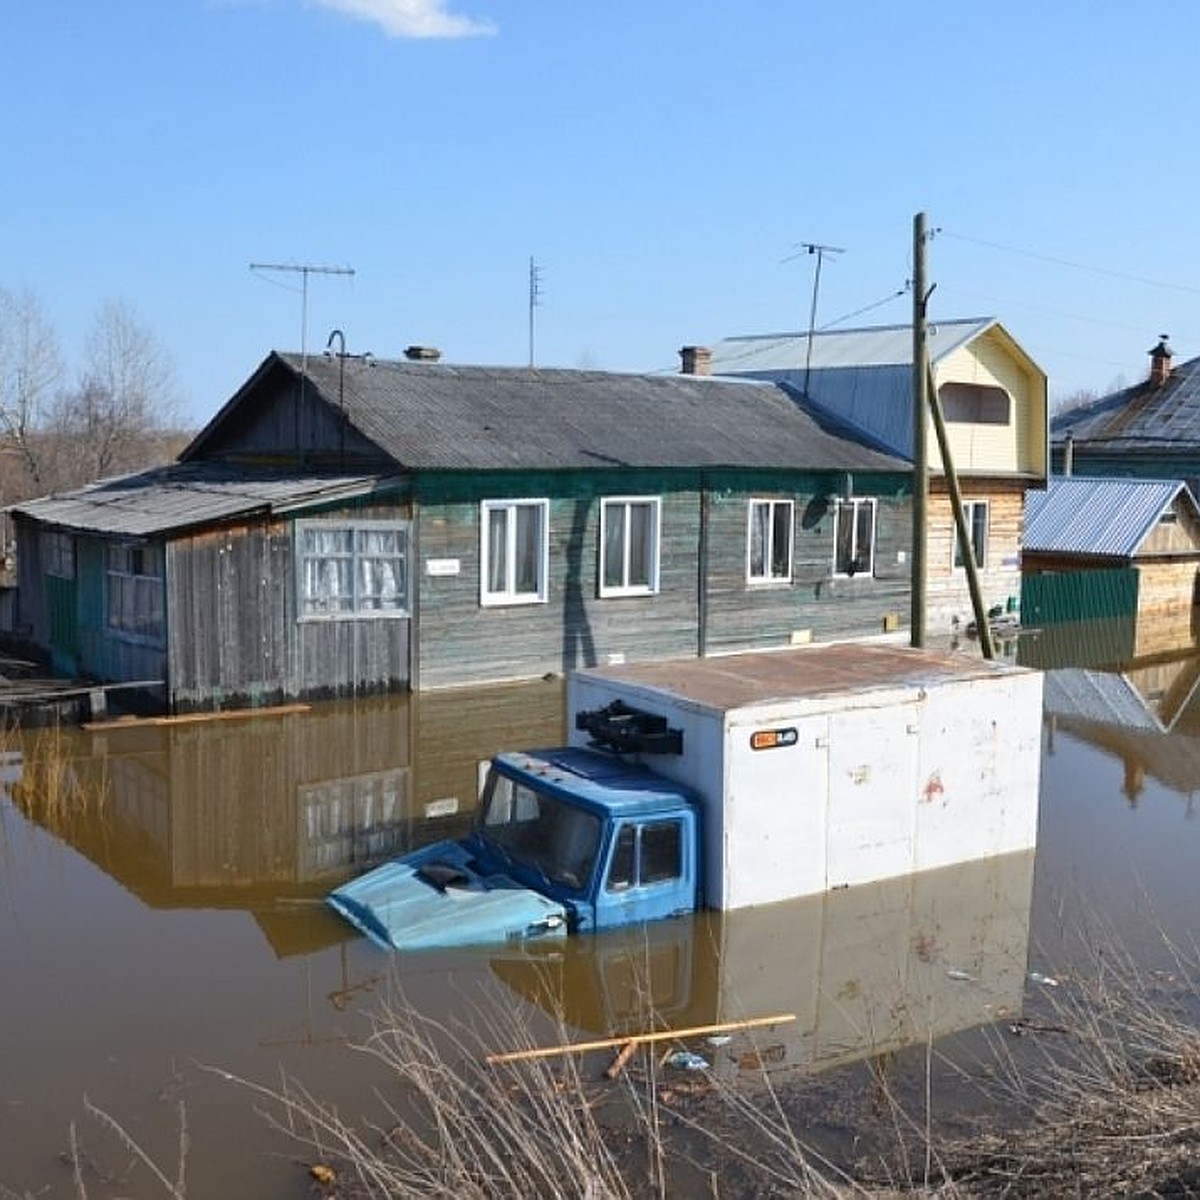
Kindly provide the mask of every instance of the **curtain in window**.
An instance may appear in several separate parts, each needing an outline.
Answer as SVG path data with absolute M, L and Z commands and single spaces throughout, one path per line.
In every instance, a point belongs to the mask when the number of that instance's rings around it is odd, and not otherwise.
M 628 504 L 629 538 L 628 577 L 624 583 L 629 587 L 649 587 L 651 580 L 653 533 L 653 506 L 647 503 Z
M 751 579 L 760 579 L 766 577 L 766 556 L 769 533 L 770 506 L 763 503 L 753 503 L 750 510 L 749 549 L 749 571 Z
M 790 577 L 791 560 L 792 506 L 791 502 L 781 502 L 771 505 L 772 529 L 771 552 L 771 577 L 777 579 L 786 579 Z
M 521 505 L 516 508 L 516 534 L 514 591 L 518 594 L 537 594 L 539 590 L 541 547 L 541 507 L 533 505 Z
M 605 509 L 605 523 L 603 557 L 603 578 L 605 587 L 618 588 L 624 585 L 624 558 L 626 509 L 624 505 L 616 504 L 608 504 Z
M 493 508 L 488 511 L 488 556 L 487 569 L 488 591 L 494 593 L 503 593 L 506 589 L 507 559 L 507 532 L 508 510 L 503 508 Z

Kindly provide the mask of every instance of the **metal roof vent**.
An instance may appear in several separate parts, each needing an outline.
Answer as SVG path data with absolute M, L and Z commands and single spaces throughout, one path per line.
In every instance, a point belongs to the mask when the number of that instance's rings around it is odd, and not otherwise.
M 435 347 L 415 345 L 410 345 L 404 351 L 405 357 L 411 361 L 436 362 L 441 358 L 441 351 Z

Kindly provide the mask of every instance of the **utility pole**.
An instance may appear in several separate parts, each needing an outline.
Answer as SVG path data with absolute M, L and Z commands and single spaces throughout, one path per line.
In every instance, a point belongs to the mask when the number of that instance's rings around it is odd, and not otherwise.
M 915 215 L 913 226 L 913 327 L 912 426 L 913 444 L 912 467 L 912 537 L 910 642 L 913 647 L 924 648 L 926 640 L 927 538 L 928 482 L 927 415 L 929 409 L 928 372 L 926 253 L 928 236 L 926 214 L 922 212 Z
M 534 309 L 540 305 L 541 288 L 540 290 L 541 272 L 531 255 L 529 262 L 528 322 L 529 326 L 529 368 L 533 368 L 535 363 L 534 346 Z
M 308 264 L 291 264 L 251 263 L 248 268 L 255 272 L 283 272 L 300 273 L 302 277 L 301 334 L 301 348 L 302 370 L 306 370 L 307 360 L 307 301 L 309 276 L 313 274 L 351 276 L 355 274 L 354 268 L 344 267 L 319 266 Z

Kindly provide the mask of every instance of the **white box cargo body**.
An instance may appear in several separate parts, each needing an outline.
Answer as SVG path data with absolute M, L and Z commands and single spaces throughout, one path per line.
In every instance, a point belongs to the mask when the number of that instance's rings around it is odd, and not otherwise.
M 644 754 L 641 759 L 658 773 L 694 788 L 704 800 L 704 903 L 715 909 L 736 909 L 1031 848 L 1037 843 L 1042 675 L 1010 664 L 881 644 L 837 645 L 580 670 L 567 681 L 568 725 L 574 726 L 576 713 L 600 710 L 615 701 L 662 718 L 682 733 L 682 754 Z M 572 744 L 587 745 L 590 735 L 572 727 Z

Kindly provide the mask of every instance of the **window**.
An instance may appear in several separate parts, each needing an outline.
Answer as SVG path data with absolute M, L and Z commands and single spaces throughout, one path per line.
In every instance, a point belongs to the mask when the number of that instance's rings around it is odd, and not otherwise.
M 982 568 L 986 562 L 986 549 L 988 522 L 988 505 L 986 501 L 964 501 L 963 506 L 965 521 L 969 533 L 975 566 Z M 954 569 L 961 569 L 965 567 L 962 542 L 956 531 L 954 542 Z
M 1009 421 L 1010 401 L 1008 394 L 1000 387 L 961 383 L 947 383 L 939 389 L 938 394 L 945 422 L 1007 425 Z
M 378 521 L 345 522 L 323 521 L 297 521 L 299 614 L 301 619 L 408 616 L 408 524 Z
M 793 502 L 789 500 L 751 500 L 749 506 L 748 552 L 747 578 L 751 583 L 790 581 L 792 572 Z
M 682 821 L 662 821 L 639 826 L 625 824 L 620 828 L 614 847 L 606 887 L 610 891 L 622 891 L 630 888 L 678 879 L 683 872 L 683 838 Z
M 837 500 L 835 514 L 835 575 L 851 577 L 860 574 L 873 575 L 876 503 L 874 499 L 851 498 Z
M 659 556 L 660 502 L 659 498 L 619 497 L 602 500 L 601 508 L 601 565 L 600 596 L 644 595 L 657 593 L 659 586 Z
M 70 534 L 54 531 L 45 531 L 41 533 L 43 570 L 45 574 L 65 579 L 75 579 L 75 571 L 74 539 Z
M 547 598 L 548 552 L 548 502 L 544 500 L 482 501 L 481 512 L 481 604 L 500 605 L 544 602 Z
M 162 546 L 153 545 L 109 544 L 107 551 L 106 592 L 107 623 L 108 629 L 152 641 L 161 642 L 164 636 L 164 558 Z

